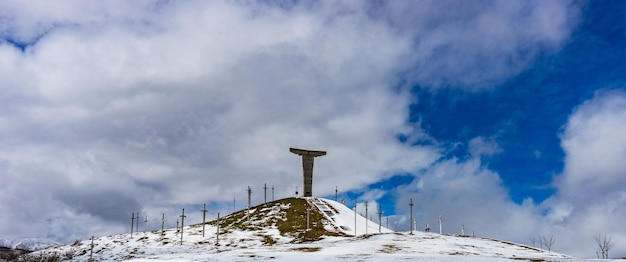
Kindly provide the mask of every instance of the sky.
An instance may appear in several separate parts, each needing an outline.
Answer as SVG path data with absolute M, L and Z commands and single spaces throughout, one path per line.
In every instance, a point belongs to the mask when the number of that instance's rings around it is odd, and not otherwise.
M 555 236 L 554 251 L 585 257 L 596 257 L 595 236 L 607 233 L 615 244 L 611 257 L 626 257 L 626 157 L 626 22 L 624 1 L 241 1 L 0 1 L 0 236 L 43 237 L 66 243 L 96 235 L 128 233 L 131 213 L 147 216 L 147 228 L 159 228 L 162 214 L 167 218 L 166 226 L 173 227 L 184 207 L 188 221 L 201 222 L 204 202 L 210 218 L 246 207 L 248 185 L 252 190 L 252 205 L 271 199 L 271 187 L 275 188 L 275 198 L 291 197 L 302 184 L 301 158 L 289 152 L 290 147 L 328 151 L 326 156 L 315 158 L 313 196 L 342 199 L 362 212 L 366 200 L 370 211 L 380 207 L 394 230 L 409 230 L 409 201 L 414 201 L 413 214 L 417 228 L 435 227 L 441 214 L 444 233 L 459 233 L 462 226 L 478 235 L 529 244 L 539 236 Z

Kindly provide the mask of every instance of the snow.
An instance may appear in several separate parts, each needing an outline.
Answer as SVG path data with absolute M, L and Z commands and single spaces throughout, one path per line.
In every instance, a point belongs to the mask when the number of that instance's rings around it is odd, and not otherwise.
M 42 250 L 54 246 L 60 245 L 61 244 L 48 239 L 40 238 L 22 238 L 2 237 L 0 240 L 0 247 L 5 247 L 11 249 L 17 249 L 29 251 L 33 251 Z
M 356 224 L 355 221 L 355 212 L 346 206 L 338 202 L 332 200 L 316 198 L 314 198 L 309 202 L 313 202 L 317 199 L 323 202 L 327 205 L 338 211 L 330 218 L 338 227 L 342 229 L 341 231 L 347 234 L 355 236 L 355 223 L 356 225 L 356 236 L 367 234 L 365 233 L 379 233 L 379 227 L 378 223 L 368 220 L 364 217 L 356 213 Z M 394 232 L 391 230 L 381 226 L 381 233 L 389 233 Z
M 174 229 L 166 230 L 163 235 L 158 231 L 135 233 L 131 239 L 130 234 L 98 237 L 93 241 L 93 256 L 96 261 L 252 261 L 264 260 L 305 262 L 310 261 L 386 261 L 422 259 L 432 261 L 503 261 L 535 259 L 553 261 L 577 261 L 577 259 L 564 255 L 518 244 L 482 238 L 440 235 L 436 233 L 415 232 L 411 235 L 407 232 L 397 232 L 381 227 L 382 233 L 378 233 L 378 224 L 368 220 L 368 234 L 365 234 L 365 218 L 357 215 L 356 237 L 354 234 L 354 211 L 338 202 L 326 199 L 307 198 L 308 203 L 319 208 L 330 222 L 330 228 L 347 234 L 347 236 L 326 236 L 317 241 L 298 243 L 293 237 L 281 235 L 276 226 L 267 226 L 252 230 L 246 229 L 230 229 L 225 233 L 219 235 L 219 244 L 217 237 L 217 227 L 213 225 L 206 225 L 205 237 L 202 236 L 202 225 L 194 225 L 184 228 L 184 237 L 182 243 L 178 232 Z M 74 261 L 89 261 L 91 241 L 87 240 L 78 244 L 55 247 L 41 252 L 55 252 L 68 255 Z M 250 224 L 260 225 L 265 224 L 278 214 L 289 208 L 288 204 L 261 208 L 265 216 Z

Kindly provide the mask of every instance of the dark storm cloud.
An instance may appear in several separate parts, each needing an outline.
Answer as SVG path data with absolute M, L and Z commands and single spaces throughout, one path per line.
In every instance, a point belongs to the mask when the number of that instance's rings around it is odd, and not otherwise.
M 106 221 L 123 223 L 127 221 L 127 214 L 131 214 L 133 212 L 139 212 L 143 210 L 139 202 L 133 196 L 111 190 L 100 192 L 90 192 L 88 187 L 81 192 L 72 191 L 68 192 L 60 192 L 58 198 L 65 204 L 73 208 L 76 212 L 91 215 Z

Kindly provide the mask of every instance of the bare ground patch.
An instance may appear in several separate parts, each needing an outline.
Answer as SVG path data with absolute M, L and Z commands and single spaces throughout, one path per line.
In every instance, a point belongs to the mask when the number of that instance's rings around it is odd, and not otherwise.
M 392 244 L 384 244 L 381 249 L 377 251 L 380 253 L 384 253 L 389 254 L 397 252 L 402 250 L 402 248 Z
M 293 248 L 292 250 L 296 251 L 307 252 L 317 252 L 321 250 L 321 248 L 319 247 L 300 247 L 298 248 Z

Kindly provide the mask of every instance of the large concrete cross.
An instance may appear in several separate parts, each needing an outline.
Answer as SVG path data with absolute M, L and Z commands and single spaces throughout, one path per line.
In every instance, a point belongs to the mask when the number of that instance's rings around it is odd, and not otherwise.
M 290 152 L 302 156 L 303 176 L 303 197 L 312 197 L 312 181 L 314 158 L 316 157 L 323 156 L 327 154 L 325 151 L 317 151 L 298 149 L 294 148 L 290 148 Z

